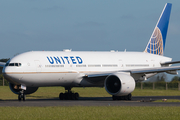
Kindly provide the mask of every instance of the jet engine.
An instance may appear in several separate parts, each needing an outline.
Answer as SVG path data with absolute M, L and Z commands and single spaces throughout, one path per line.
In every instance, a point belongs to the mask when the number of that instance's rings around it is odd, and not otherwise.
M 104 86 L 105 86 L 106 91 L 110 94 L 114 96 L 124 96 L 129 94 L 134 91 L 135 87 L 135 81 L 129 74 L 123 73 L 116 73 L 109 75 L 105 80 Z
M 15 85 L 11 83 L 9 83 L 9 86 L 12 92 L 16 94 L 19 94 L 20 90 L 21 92 L 20 85 Z M 26 91 L 25 89 L 24 94 L 31 94 L 37 91 L 38 87 L 26 87 Z

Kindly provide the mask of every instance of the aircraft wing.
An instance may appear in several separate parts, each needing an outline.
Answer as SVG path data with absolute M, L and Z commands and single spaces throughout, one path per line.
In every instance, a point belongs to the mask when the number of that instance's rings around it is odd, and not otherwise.
M 173 73 L 177 71 L 178 70 L 180 70 L 180 66 L 172 66 L 170 67 L 158 67 L 150 68 L 140 69 L 126 70 L 112 71 L 106 72 L 102 73 L 104 72 L 98 73 L 93 73 L 87 74 L 83 77 L 92 78 L 97 77 L 101 77 L 105 76 L 104 77 L 116 72 L 128 72 L 132 74 L 143 74 L 158 73 L 165 72 L 170 73 L 172 72 Z
M 173 66 L 171 67 L 157 67 L 153 68 L 141 69 L 136 69 L 129 71 L 133 74 L 142 74 L 155 73 L 167 72 L 172 71 L 180 70 L 180 66 Z
M 0 67 L 4 67 L 6 63 L 2 62 L 0 62 Z
M 171 62 L 165 62 L 160 64 L 163 65 L 167 65 L 172 64 L 176 64 L 180 63 L 180 61 L 169 61 Z

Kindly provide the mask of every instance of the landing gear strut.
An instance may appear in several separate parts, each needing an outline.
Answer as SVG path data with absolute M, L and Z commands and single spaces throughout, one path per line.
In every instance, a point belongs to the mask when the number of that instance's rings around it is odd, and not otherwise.
M 125 96 L 114 96 L 113 94 L 112 99 L 115 100 L 132 100 L 132 94 L 131 93 Z
M 20 101 L 23 99 L 24 102 L 26 99 L 26 95 L 24 94 L 24 90 L 22 90 L 19 92 L 18 99 Z
M 59 95 L 59 99 L 62 100 L 78 100 L 79 96 L 79 94 L 78 93 L 74 93 L 71 91 L 71 87 L 65 87 L 65 91 L 67 92 L 63 93 L 60 93 Z

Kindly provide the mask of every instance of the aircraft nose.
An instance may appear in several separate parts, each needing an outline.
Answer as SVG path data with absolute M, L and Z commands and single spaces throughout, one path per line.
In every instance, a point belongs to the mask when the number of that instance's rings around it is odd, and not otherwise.
M 9 81 L 10 82 L 18 80 L 17 76 L 14 74 L 13 75 L 12 69 L 8 67 L 4 67 L 2 72 L 5 79 Z
M 7 79 L 9 77 L 10 77 L 8 73 L 8 71 L 9 71 L 7 67 L 4 67 L 2 71 L 3 76 Z
M 3 67 L 2 74 L 5 74 L 5 68 L 7 67 Z

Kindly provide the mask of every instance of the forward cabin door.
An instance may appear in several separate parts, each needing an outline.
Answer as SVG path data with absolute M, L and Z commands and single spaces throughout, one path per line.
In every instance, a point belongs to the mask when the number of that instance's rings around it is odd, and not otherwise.
M 37 60 L 33 61 L 35 62 L 36 68 L 36 72 L 41 72 L 42 68 L 42 66 L 39 60 Z

